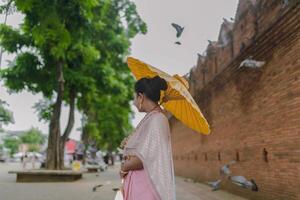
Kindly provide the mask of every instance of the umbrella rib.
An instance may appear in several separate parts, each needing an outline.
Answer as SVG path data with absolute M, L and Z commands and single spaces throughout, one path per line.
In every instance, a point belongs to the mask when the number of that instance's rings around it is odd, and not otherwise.
M 182 100 L 181 102 L 182 106 L 183 104 L 184 110 L 186 113 L 184 114 L 185 120 L 187 123 L 187 125 L 188 127 L 192 125 L 189 123 L 189 120 L 190 116 L 188 114 L 189 107 L 188 106 L 187 101 Z
M 171 111 L 173 107 L 174 108 L 173 111 L 173 113 L 172 113 L 179 121 L 181 118 L 180 113 L 181 115 L 180 110 L 181 108 L 177 101 L 176 100 L 173 104 L 169 103 L 169 107 Z
M 180 106 L 179 112 L 180 114 L 180 119 L 182 119 L 182 121 L 186 121 L 184 120 L 183 107 L 182 102 L 179 101 L 181 100 L 177 100 L 177 102 Z M 181 112 L 180 113 L 180 111 L 181 111 Z M 184 123 L 183 122 L 183 124 L 184 124 Z
M 197 122 L 197 118 L 194 117 L 196 117 L 192 106 L 188 106 L 189 109 L 192 116 L 191 117 L 193 120 L 192 127 L 193 125 L 192 129 L 196 130 L 195 129 L 197 130 L 199 127 Z M 200 128 L 199 131 L 201 130 Z
M 196 128 L 199 132 L 203 133 L 201 126 L 201 121 L 199 121 L 199 116 L 201 118 L 199 113 L 197 112 L 199 111 L 196 111 L 191 105 L 190 109 L 193 111 L 194 115 L 193 116 L 195 120 L 195 130 Z M 197 116 L 198 115 L 198 118 Z

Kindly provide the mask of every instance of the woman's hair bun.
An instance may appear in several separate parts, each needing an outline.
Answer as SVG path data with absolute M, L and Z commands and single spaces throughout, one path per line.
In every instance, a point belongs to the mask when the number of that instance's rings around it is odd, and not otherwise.
M 153 84 L 155 88 L 161 91 L 161 90 L 165 90 L 163 91 L 167 90 L 168 86 L 166 81 L 162 78 L 158 76 L 156 76 L 150 79 Z

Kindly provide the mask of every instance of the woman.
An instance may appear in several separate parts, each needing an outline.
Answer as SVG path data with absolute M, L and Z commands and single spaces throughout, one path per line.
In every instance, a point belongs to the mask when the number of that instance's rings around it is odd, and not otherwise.
M 158 103 L 161 95 L 161 91 L 165 91 L 168 87 L 166 81 L 157 76 L 153 78 L 143 78 L 137 81 L 135 85 L 135 93 L 134 104 L 137 108 L 139 112 L 146 112 L 145 116 L 138 125 L 134 132 L 120 144 L 124 147 L 124 163 L 121 165 L 120 176 L 124 178 L 123 193 L 125 200 L 175 200 L 175 185 L 173 165 L 171 145 L 169 124 L 167 118 L 163 113 Z

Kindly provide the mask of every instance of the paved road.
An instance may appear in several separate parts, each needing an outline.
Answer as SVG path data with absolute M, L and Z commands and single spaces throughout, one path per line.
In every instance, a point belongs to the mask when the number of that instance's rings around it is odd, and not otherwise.
M 96 174 L 84 174 L 83 179 L 75 182 L 67 183 L 15 183 L 15 175 L 6 173 L 11 170 L 20 168 L 20 164 L 6 164 L 0 163 L 0 200 L 113 200 L 115 192 L 111 189 L 119 187 L 118 166 L 111 167 L 105 172 L 99 173 L 97 177 Z M 211 192 L 211 189 L 207 186 L 203 184 L 187 182 L 182 178 L 177 177 L 176 184 L 177 200 L 245 200 L 244 198 L 238 197 L 223 191 Z M 100 188 L 95 192 L 92 192 L 92 187 L 98 184 L 103 184 L 104 186 Z

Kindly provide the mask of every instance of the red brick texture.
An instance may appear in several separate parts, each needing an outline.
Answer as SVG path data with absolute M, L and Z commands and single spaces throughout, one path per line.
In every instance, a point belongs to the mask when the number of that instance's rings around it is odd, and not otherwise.
M 254 179 L 258 184 L 259 192 L 252 192 L 233 185 L 228 181 L 224 181 L 221 187 L 234 193 L 255 200 L 300 200 L 300 194 L 300 25 L 300 5 L 296 3 L 283 10 L 278 2 L 276 5 L 269 5 L 271 9 L 269 13 L 263 8 L 264 13 L 255 13 L 259 17 L 256 25 L 264 27 L 252 36 L 253 40 L 241 51 L 232 57 L 231 61 L 224 67 L 219 63 L 221 70 L 214 75 L 210 74 L 210 79 L 204 84 L 202 80 L 201 65 L 191 71 L 190 78 L 191 92 L 211 126 L 212 131 L 210 136 L 200 135 L 187 128 L 174 118 L 170 119 L 172 138 L 173 152 L 176 174 L 182 176 L 192 178 L 202 182 L 216 180 L 219 176 L 220 167 L 232 160 L 239 160 L 232 168 L 232 173 Z M 268 63 L 260 69 L 238 69 L 239 62 L 250 55 L 260 60 L 264 60 Z M 243 34 L 233 29 L 234 35 L 238 35 L 239 40 L 233 39 L 233 46 L 243 40 Z M 230 53 L 223 53 L 214 55 L 218 59 L 224 55 L 231 59 Z M 215 67 L 210 57 L 204 63 L 211 63 L 207 67 Z M 250 22 L 250 28 L 244 27 L 247 31 L 255 30 Z M 257 1 L 256 6 L 262 5 L 267 1 Z M 255 21 L 252 15 L 249 20 Z M 244 12 L 249 13 L 246 8 Z

